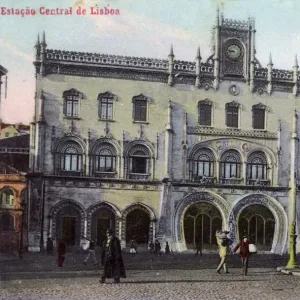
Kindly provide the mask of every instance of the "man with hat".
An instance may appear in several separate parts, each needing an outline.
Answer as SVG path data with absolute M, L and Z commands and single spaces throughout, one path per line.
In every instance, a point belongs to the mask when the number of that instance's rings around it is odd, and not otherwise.
M 242 267 L 243 271 L 242 270 L 242 275 L 247 275 L 248 267 L 248 262 L 250 253 L 249 248 L 249 242 L 247 234 L 243 234 L 241 241 L 237 243 L 235 247 L 233 248 L 233 252 L 236 252 L 239 248 L 239 254 L 241 258 L 242 263 Z
M 104 241 L 102 249 L 102 259 L 101 263 L 104 267 L 103 274 L 101 278 L 100 283 L 105 283 L 106 278 L 114 278 L 114 283 L 120 283 L 120 277 L 126 278 L 126 274 L 122 256 L 120 241 L 115 235 L 114 230 L 108 228 L 106 238 Z

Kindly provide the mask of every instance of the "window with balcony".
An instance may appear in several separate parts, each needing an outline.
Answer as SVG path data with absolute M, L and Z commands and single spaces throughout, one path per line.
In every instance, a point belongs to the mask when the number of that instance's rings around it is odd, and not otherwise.
M 63 106 L 63 112 L 65 117 L 76 118 L 80 117 L 79 116 L 80 101 L 83 97 L 83 94 L 78 91 L 75 89 L 70 89 L 72 90 L 65 91 L 63 94 L 64 103 Z
M 261 104 L 254 105 L 252 108 L 252 123 L 253 129 L 265 129 L 265 118 L 266 106 L 260 103 Z
M 150 166 L 150 155 L 149 151 L 146 146 L 142 145 L 137 145 L 132 147 L 129 152 L 128 161 L 128 168 L 129 174 L 128 174 L 130 179 L 148 179 Z
M 248 158 L 247 161 L 247 184 L 256 185 L 268 185 L 269 181 L 268 182 L 267 172 L 268 168 L 267 165 L 267 161 L 266 157 L 264 153 L 260 151 L 252 153 Z
M 211 126 L 212 124 L 212 101 L 208 100 L 210 99 L 207 99 L 199 101 L 198 106 L 199 124 L 200 125 L 207 126 Z
M 241 175 L 241 159 L 239 153 L 235 150 L 229 150 L 222 155 L 220 162 L 221 182 L 224 183 L 239 183 Z
M 80 174 L 83 170 L 83 152 L 81 146 L 76 143 L 76 142 L 72 141 L 67 143 L 62 147 L 60 155 L 61 157 L 60 161 L 61 163 L 61 167 L 60 169 L 62 174 L 67 175 L 80 175 Z
M 101 143 L 97 148 L 93 154 L 94 155 L 93 172 L 95 176 L 104 177 L 114 177 L 114 176 L 116 172 L 116 152 L 115 147 L 108 143 Z
M 234 101 L 231 102 L 226 104 L 226 126 L 229 127 L 234 128 L 238 128 L 239 120 L 239 107 L 240 107 L 238 103 Z
M 193 164 L 192 169 L 192 180 L 201 182 L 205 180 L 206 181 L 213 181 L 214 173 L 214 167 L 215 161 L 213 153 L 208 149 L 201 149 L 196 152 L 196 153 L 193 158 L 192 163 Z

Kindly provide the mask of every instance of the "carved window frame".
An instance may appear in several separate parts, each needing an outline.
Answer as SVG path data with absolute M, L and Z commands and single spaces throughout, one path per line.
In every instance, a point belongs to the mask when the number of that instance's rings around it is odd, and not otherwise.
M 79 119 L 80 118 L 80 114 L 81 108 L 80 110 L 81 105 L 81 101 L 83 98 L 83 93 L 80 92 L 74 88 L 71 89 L 63 92 L 63 114 L 65 118 L 75 119 Z M 68 103 L 72 103 L 72 113 L 70 116 L 68 113 Z M 74 115 L 73 112 L 73 106 L 77 101 L 77 115 Z
M 143 94 L 139 94 L 141 95 L 134 96 L 132 99 L 132 118 L 134 123 L 144 123 L 148 124 L 149 122 L 149 114 L 150 116 L 149 108 L 149 104 L 151 104 L 151 99 Z M 143 104 L 145 108 L 145 120 L 138 120 L 136 117 L 136 107 L 138 103 Z
M 247 168 L 246 177 L 247 181 L 250 180 L 268 180 L 268 167 L 267 158 L 264 152 L 260 151 L 256 151 L 252 153 L 251 153 L 247 159 Z M 257 173 L 259 168 L 262 168 L 262 172 L 263 174 L 262 178 L 253 178 L 252 174 L 253 168 L 255 168 Z
M 214 127 L 213 126 L 213 103 L 210 99 L 206 99 L 204 100 L 200 100 L 198 103 L 198 122 L 200 126 Z M 206 113 L 209 113 L 209 121 L 206 120 L 207 116 L 206 117 Z M 204 116 L 205 120 L 203 122 L 203 118 Z
M 227 127 L 230 128 L 240 128 L 240 117 L 241 111 L 240 113 L 241 107 L 241 106 L 238 102 L 234 101 L 230 102 L 225 104 L 225 122 Z M 229 124 L 229 112 L 231 115 L 232 120 L 231 123 L 233 124 Z M 235 116 L 236 120 L 233 121 L 233 117 Z M 235 125 L 237 126 L 232 126 Z
M 115 119 L 115 111 L 114 102 L 118 101 L 118 97 L 114 94 L 108 91 L 104 93 L 100 93 L 97 98 L 98 104 L 98 118 L 101 122 L 101 120 L 106 121 L 114 121 Z M 106 112 L 106 116 L 103 117 L 102 114 L 103 113 L 102 109 L 103 109 L 102 105 L 104 102 L 104 100 L 106 100 L 106 104 L 108 107 L 110 103 L 111 105 L 111 116 L 108 117 L 107 114 L 107 110 Z
M 150 175 L 151 163 L 151 155 L 149 149 L 144 145 L 138 144 L 140 145 L 135 145 L 129 150 L 127 160 L 127 171 L 128 175 L 131 174 L 137 174 L 146 175 Z M 134 158 L 135 159 L 139 158 L 144 158 L 145 160 L 145 172 L 141 173 L 138 173 L 134 172 L 133 167 Z M 137 153 L 138 151 L 138 155 Z
M 252 125 L 253 129 L 260 130 L 266 130 L 266 116 L 267 108 L 265 104 L 259 103 L 260 104 L 253 105 L 252 108 Z M 263 117 L 263 121 L 259 120 L 258 122 L 256 118 L 258 118 L 261 117 Z M 264 125 L 262 126 L 257 126 L 257 123 L 261 123 Z M 259 114 L 263 114 L 260 116 L 259 115 Z
M 75 141 L 71 140 L 70 141 L 66 141 L 60 148 L 59 171 L 65 173 L 69 174 L 67 173 L 73 174 L 71 173 L 76 173 L 80 174 L 84 172 L 83 165 L 84 167 L 84 161 L 83 163 L 84 155 L 82 147 Z M 76 170 L 67 170 L 66 167 L 66 155 L 70 156 L 71 161 L 70 159 L 71 166 L 73 161 L 72 160 L 74 156 L 75 158 L 77 167 Z M 76 151 L 74 153 L 70 152 L 65 152 L 69 149 L 72 149 Z
M 220 161 L 220 178 L 223 179 L 229 179 L 234 178 L 239 179 L 241 178 L 242 170 L 242 161 L 241 156 L 238 151 L 232 149 L 227 151 L 222 154 Z M 235 172 L 237 176 L 232 176 L 233 170 L 234 169 L 237 171 Z M 228 172 L 228 167 L 229 169 L 230 177 L 225 177 Z
M 210 149 L 204 148 L 200 148 L 194 155 L 192 161 L 191 172 L 192 170 L 192 178 L 196 177 L 194 176 L 201 177 L 210 177 L 210 178 L 215 176 L 215 164 L 216 162 L 215 157 L 213 153 Z M 209 170 L 209 174 L 204 174 L 205 172 L 201 175 L 199 175 L 199 163 L 203 163 L 202 168 L 203 168 L 203 172 L 205 168 L 205 165 L 208 165 Z M 201 159 L 200 156 L 208 158 L 206 159 Z
M 97 172 L 98 173 L 104 173 L 111 172 L 116 173 L 117 167 L 117 152 L 114 146 L 109 143 L 105 142 L 104 142 L 100 144 L 99 145 L 93 153 L 92 155 L 93 155 L 92 159 L 93 159 L 92 163 L 93 169 L 93 174 Z M 105 165 L 106 163 L 106 158 L 111 158 L 112 164 L 112 169 L 110 170 L 101 170 L 96 168 L 97 162 L 98 159 L 98 164 L 100 164 L 101 157 L 105 157 Z M 107 150 L 112 154 L 110 155 L 101 155 L 101 151 L 102 152 L 106 150 Z

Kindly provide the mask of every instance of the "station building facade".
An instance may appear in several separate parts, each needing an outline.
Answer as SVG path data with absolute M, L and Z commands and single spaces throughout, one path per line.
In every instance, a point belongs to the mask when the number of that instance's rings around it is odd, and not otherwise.
M 36 94 L 34 119 L 31 126 L 29 187 L 28 228 L 29 251 L 39 251 L 48 236 L 64 239 L 69 245 L 80 246 L 85 237 L 94 239 L 100 246 L 107 227 L 113 227 L 124 248 L 132 238 L 140 244 L 146 244 L 157 237 L 162 243 L 168 241 L 173 251 L 184 251 L 201 242 L 204 249 L 216 249 L 215 233 L 216 229 L 227 229 L 235 241 L 246 232 L 260 250 L 281 254 L 287 251 L 288 229 L 298 217 L 297 200 L 298 142 L 299 75 L 297 57 L 290 71 L 274 69 L 271 55 L 267 67 L 262 67 L 255 54 L 255 20 L 239 21 L 226 19 L 218 13 L 214 26 L 213 54 L 204 61 L 201 57 L 200 48 L 195 49 L 195 57 L 188 61 L 177 61 L 172 46 L 167 59 L 153 59 L 47 49 L 45 33 L 35 46 Z

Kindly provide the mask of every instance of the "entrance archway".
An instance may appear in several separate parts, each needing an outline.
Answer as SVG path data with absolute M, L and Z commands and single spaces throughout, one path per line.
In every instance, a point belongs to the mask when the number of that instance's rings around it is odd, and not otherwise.
M 218 209 L 212 204 L 203 202 L 199 202 L 191 205 L 186 211 L 184 217 L 184 235 L 186 244 L 188 249 L 195 249 L 195 246 L 199 243 L 201 244 L 203 249 L 217 249 L 217 246 L 215 234 L 216 230 L 222 230 L 222 218 L 220 213 Z
M 262 205 L 250 205 L 243 210 L 240 215 L 238 221 L 238 230 L 239 238 L 241 238 L 243 234 L 247 234 L 251 241 L 257 246 L 258 250 L 269 251 L 271 250 L 274 236 L 275 226 L 275 219 L 271 211 L 266 207 Z
M 150 222 L 150 218 L 149 213 L 139 208 L 136 208 L 128 213 L 126 217 L 126 243 L 128 244 L 131 240 L 135 240 L 138 244 L 143 244 L 147 245 L 148 243 L 149 238 Z
M 184 198 L 180 201 L 176 207 L 174 220 L 175 222 L 174 226 L 175 232 L 176 243 L 176 247 L 178 251 L 185 251 L 187 248 L 184 225 L 186 213 L 194 204 L 204 204 L 203 208 L 204 207 L 208 207 L 206 213 L 200 213 L 201 216 L 198 222 L 202 222 L 207 225 L 209 220 L 211 229 L 209 233 L 210 234 L 204 233 L 202 238 L 205 244 L 213 246 L 214 242 L 215 242 L 214 237 L 216 229 L 227 229 L 227 222 L 230 210 L 230 206 L 225 199 L 224 199 L 219 195 L 213 192 L 201 191 L 189 195 Z M 214 210 L 215 214 L 211 214 Z M 211 208 L 210 212 L 207 211 Z M 187 222 L 192 222 L 190 221 L 185 221 Z M 188 235 L 191 233 L 187 233 Z
M 88 209 L 87 216 L 87 237 L 94 240 L 98 246 L 102 244 L 106 236 L 106 229 L 110 228 L 115 230 L 115 234 L 119 237 L 119 227 L 120 213 L 118 209 L 112 204 L 108 202 L 102 202 L 95 204 Z
M 92 225 L 91 238 L 95 241 L 97 245 L 102 245 L 106 237 L 106 230 L 110 228 L 115 230 L 115 214 L 110 210 L 106 208 L 102 208 L 93 213 L 92 218 Z
M 83 234 L 84 228 L 84 215 L 85 217 L 84 211 L 80 206 L 72 201 L 63 201 L 54 206 L 51 212 L 53 222 L 52 223 L 52 232 L 56 234 L 56 238 L 64 240 L 67 245 L 72 246 L 78 246 L 80 243 L 80 239 Z
M 230 231 L 232 233 L 232 237 L 236 242 L 240 237 L 242 231 L 248 231 L 250 236 L 257 244 L 260 250 L 269 250 L 271 253 L 282 254 L 285 250 L 287 240 L 288 224 L 287 216 L 281 204 L 275 199 L 267 195 L 261 194 L 251 194 L 240 199 L 235 202 L 229 217 Z

